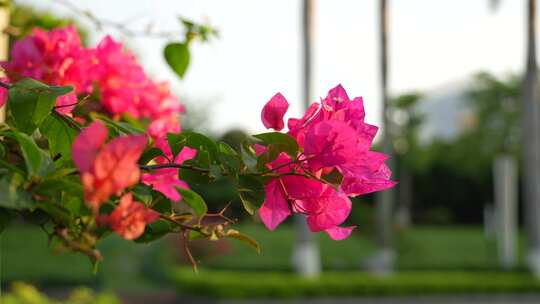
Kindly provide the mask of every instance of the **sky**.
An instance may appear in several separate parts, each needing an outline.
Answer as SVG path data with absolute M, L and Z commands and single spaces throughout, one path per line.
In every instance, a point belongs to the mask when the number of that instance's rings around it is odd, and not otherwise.
M 174 90 L 189 109 L 209 115 L 205 128 L 218 135 L 232 128 L 240 128 L 252 132 L 264 132 L 260 117 L 260 111 L 269 98 L 277 92 L 284 94 L 291 104 L 287 117 L 298 117 L 302 111 L 301 90 L 301 0 L 70 0 L 80 8 L 89 10 L 98 17 L 123 23 L 133 28 L 143 28 L 150 23 L 158 30 L 179 31 L 178 15 L 198 21 L 207 21 L 219 30 L 220 37 L 208 43 L 194 45 L 190 68 L 183 81 L 174 76 L 162 57 L 162 50 L 167 41 L 163 39 L 126 37 L 109 28 L 99 31 L 87 23 L 94 44 L 109 33 L 132 48 L 150 75 L 159 80 L 170 81 Z M 475 73 L 485 71 L 502 76 L 523 71 L 525 59 L 525 1 L 502 0 L 498 10 L 492 10 L 488 0 L 457 0 L 449 1 L 417 0 L 389 0 L 389 88 L 392 96 L 414 90 L 429 92 L 466 80 Z M 340 83 L 346 88 L 350 96 L 363 96 L 367 113 L 366 122 L 379 125 L 381 118 L 379 79 L 378 0 L 315 0 L 315 27 L 313 91 L 313 100 L 324 97 L 329 89 Z M 67 8 L 52 0 L 16 0 L 23 3 L 50 10 L 61 16 L 73 16 Z

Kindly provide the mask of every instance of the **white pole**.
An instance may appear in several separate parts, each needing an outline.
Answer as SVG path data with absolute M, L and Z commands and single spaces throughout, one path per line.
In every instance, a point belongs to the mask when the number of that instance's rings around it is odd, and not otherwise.
M 321 271 L 321 264 L 318 244 L 312 233 L 308 229 L 305 217 L 304 215 L 295 215 L 296 237 L 293 249 L 292 262 L 295 271 L 302 276 L 307 277 L 315 277 L 319 275 Z M 304 107 L 306 110 L 311 101 L 311 91 L 312 63 L 311 59 L 313 22 L 314 0 L 303 0 L 302 5 L 302 22 L 303 80 L 303 87 Z
M 505 270 L 511 270 L 515 267 L 517 259 L 516 249 L 517 245 L 517 186 L 518 188 L 516 162 L 513 157 L 504 154 L 497 157 L 494 164 L 494 184 L 496 233 L 498 249 L 498 254 L 501 267 Z

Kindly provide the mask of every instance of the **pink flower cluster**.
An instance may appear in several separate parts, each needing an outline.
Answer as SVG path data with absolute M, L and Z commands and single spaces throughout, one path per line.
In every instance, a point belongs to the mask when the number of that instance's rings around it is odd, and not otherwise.
M 81 43 L 78 33 L 74 27 L 52 29 L 48 32 L 37 28 L 28 36 L 14 44 L 10 61 L 2 63 L 8 74 L 9 80 L 15 81 L 23 77 L 30 77 L 44 82 L 50 85 L 70 85 L 74 87 L 74 92 L 59 98 L 56 103 L 58 111 L 67 114 L 71 112 L 77 102 L 77 94 L 85 94 L 92 93 L 95 86 L 99 88 L 101 104 L 111 116 L 128 114 L 136 118 L 149 118 L 148 134 L 155 140 L 157 146 L 171 159 L 178 163 L 195 156 L 196 151 L 188 149 L 175 158 L 170 151 L 166 141 L 166 133 L 176 133 L 181 131 L 179 116 L 184 110 L 178 99 L 172 94 L 168 82 L 156 82 L 149 77 L 137 61 L 134 55 L 109 36 L 105 37 L 95 48 L 85 48 Z M 188 187 L 185 183 L 178 179 L 178 169 L 167 169 L 159 172 L 144 174 L 143 181 L 176 202 L 181 198 L 174 187 Z M 0 107 L 6 101 L 6 90 L 0 88 Z M 157 158 L 158 164 L 169 161 L 165 158 Z
M 105 125 L 99 121 L 95 121 L 82 131 L 75 140 L 72 149 L 73 159 L 80 172 L 86 202 L 91 208 L 96 217 L 97 223 L 101 226 L 108 226 L 122 237 L 129 240 L 137 238 L 143 234 L 146 225 L 155 222 L 159 217 L 159 213 L 139 202 L 133 201 L 132 193 L 125 194 L 120 199 L 120 203 L 110 215 L 99 215 L 99 209 L 102 204 L 108 201 L 112 195 L 121 195 L 125 189 L 138 183 L 140 176 L 140 171 L 137 162 L 146 146 L 147 140 L 146 135 L 139 135 L 121 136 L 113 139 L 107 144 L 108 131 Z
M 339 85 L 328 92 L 328 96 L 319 103 L 313 103 L 302 118 L 289 118 L 288 123 L 288 134 L 295 138 L 303 151 L 294 159 L 283 152 L 266 166 L 281 176 L 272 179 L 265 185 L 266 199 L 259 211 L 262 222 L 272 231 L 292 213 L 301 213 L 306 215 L 309 228 L 312 232 L 325 231 L 332 239 L 339 240 L 347 238 L 356 226 L 340 227 L 350 213 L 352 206 L 348 196 L 356 196 L 389 188 L 396 184 L 390 178 L 391 172 L 384 163 L 387 158 L 384 154 L 369 150 L 378 128 L 364 122 L 365 115 L 362 98 L 358 97 L 350 100 L 343 86 Z M 284 127 L 283 119 L 289 104 L 279 92 L 264 107 L 261 116 L 264 126 L 279 131 Z M 336 169 L 343 177 L 339 187 L 335 188 L 320 179 Z M 257 154 L 263 153 L 265 149 L 257 145 Z
M 10 81 L 14 81 L 23 77 L 28 77 L 45 82 L 50 85 L 70 85 L 74 87 L 74 93 L 58 98 L 57 103 L 58 110 L 64 113 L 70 113 L 77 101 L 76 94 L 92 93 L 95 84 L 99 88 L 102 106 L 112 115 L 129 114 L 136 118 L 149 118 L 151 122 L 149 132 L 154 138 L 163 137 L 169 132 L 180 132 L 179 113 L 183 112 L 183 108 L 176 97 L 172 95 L 168 83 L 158 83 L 149 78 L 132 53 L 124 49 L 123 45 L 115 41 L 109 36 L 105 37 L 96 48 L 85 48 L 81 43 L 80 38 L 75 28 L 71 26 L 63 28 L 54 29 L 48 32 L 38 28 L 34 29 L 30 35 L 15 43 L 11 52 L 11 59 L 1 65 L 6 70 Z M 0 103 L 5 103 L 5 96 Z

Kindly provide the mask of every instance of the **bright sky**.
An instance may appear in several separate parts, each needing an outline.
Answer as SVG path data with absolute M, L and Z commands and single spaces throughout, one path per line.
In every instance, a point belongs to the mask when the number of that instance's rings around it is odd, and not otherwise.
M 136 29 L 153 22 L 158 30 L 179 30 L 177 15 L 200 21 L 209 20 L 220 32 L 220 38 L 208 44 L 197 44 L 192 55 L 191 67 L 184 81 L 178 80 L 165 64 L 161 54 L 165 41 L 157 39 L 134 39 L 116 36 L 134 49 L 151 75 L 158 79 L 171 81 L 175 90 L 187 103 L 199 108 L 203 107 L 211 117 L 209 129 L 219 134 L 233 127 L 240 127 L 252 132 L 264 131 L 260 119 L 260 111 L 265 102 L 277 91 L 282 92 L 292 105 L 289 115 L 298 116 L 301 111 L 300 88 L 300 0 L 295 0 L 81 0 L 70 0 L 81 8 L 90 10 L 97 16 L 122 22 L 129 20 Z M 455 0 L 451 1 L 411 0 L 404 1 L 390 0 L 390 90 L 393 95 L 409 90 L 429 90 L 461 80 L 478 71 L 488 71 L 501 75 L 522 70 L 525 58 L 525 1 L 503 0 L 497 11 L 491 11 L 488 0 Z M 325 96 L 328 89 L 339 83 L 343 84 L 351 96 L 363 96 L 366 104 L 367 122 L 380 123 L 380 105 L 378 61 L 378 0 L 318 0 L 316 4 L 314 96 Z M 69 11 L 52 1 L 34 0 L 18 0 L 19 3 L 27 3 L 53 11 L 60 15 L 71 15 Z M 107 31 L 96 34 L 92 39 L 99 40 Z

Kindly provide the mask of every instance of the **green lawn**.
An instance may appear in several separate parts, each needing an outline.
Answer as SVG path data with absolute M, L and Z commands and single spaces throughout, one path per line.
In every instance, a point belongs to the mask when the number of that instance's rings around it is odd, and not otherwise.
M 495 241 L 486 239 L 481 227 L 471 226 L 427 226 L 425 227 L 416 227 L 410 230 L 397 232 L 396 239 L 398 255 L 397 268 L 403 270 L 498 270 Z M 240 227 L 240 230 L 258 240 L 262 247 L 261 255 L 257 255 L 248 247 L 233 241 L 231 251 L 225 255 L 202 261 L 202 266 L 211 268 L 255 271 L 259 270 L 290 271 L 290 255 L 294 238 L 294 230 L 287 226 L 279 227 L 275 232 L 270 232 L 261 225 L 248 225 Z M 361 264 L 364 259 L 375 253 L 376 248 L 372 240 L 358 230 L 352 237 L 344 241 L 333 241 L 323 233 L 317 234 L 319 241 L 323 266 L 324 270 L 349 270 L 360 269 Z M 520 253 L 520 262 L 518 268 L 523 268 L 522 255 Z
M 104 288 L 145 290 L 167 285 L 170 271 L 176 269 L 174 255 L 180 255 L 181 247 L 170 245 L 177 243 L 176 239 L 161 241 L 151 245 L 134 244 L 114 236 L 108 238 L 99 245 L 105 257 L 96 275 L 92 274 L 91 265 L 83 255 L 53 252 L 47 245 L 47 236 L 39 229 L 27 226 L 11 226 L 1 236 L 1 282 L 23 280 L 42 284 L 68 284 L 73 285 L 86 284 Z M 398 254 L 397 268 L 410 275 L 414 270 L 429 276 L 411 280 L 419 284 L 425 279 L 428 283 L 437 276 L 443 278 L 445 273 L 457 273 L 474 275 L 497 274 L 497 264 L 494 241 L 485 239 L 481 227 L 419 227 L 396 234 Z M 200 276 L 192 276 L 190 270 L 175 272 L 176 285 L 193 286 L 201 282 L 208 270 L 217 278 L 222 275 L 229 276 L 231 270 L 241 270 L 234 282 L 249 280 L 254 276 L 277 277 L 276 281 L 291 277 L 290 255 L 294 238 L 293 226 L 283 225 L 273 232 L 269 232 L 261 225 L 237 225 L 239 230 L 257 239 L 263 248 L 260 256 L 250 248 L 233 240 L 225 244 L 208 246 L 200 244 L 193 244 L 198 246 L 200 265 L 203 270 Z M 361 284 L 367 279 L 364 274 L 353 272 L 361 269 L 362 260 L 374 253 L 375 248 L 371 240 L 360 229 L 348 240 L 337 242 L 330 240 L 325 234 L 317 234 L 324 270 L 330 272 L 327 276 Z M 523 265 L 521 261 L 517 273 L 505 274 L 516 276 L 511 282 L 523 282 L 531 279 L 523 272 Z M 318 285 L 309 285 L 306 290 L 319 289 Z M 399 274 L 398 282 L 409 281 Z M 204 250 L 213 253 L 205 256 Z M 256 271 L 266 271 L 260 275 Z M 526 284 L 524 288 L 533 288 Z
M 56 251 L 48 246 L 47 235 L 38 228 L 31 226 L 11 226 L 3 232 L 0 238 L 1 267 L 0 272 L 0 281 L 3 283 L 20 280 L 49 286 L 54 285 L 69 285 L 74 286 L 83 284 L 97 287 L 141 290 L 154 288 L 156 284 L 161 284 L 165 278 L 164 269 L 159 267 L 172 264 L 169 250 L 167 250 L 165 242 L 158 242 L 151 245 L 141 244 L 136 244 L 124 240 L 114 235 L 104 240 L 99 246 L 105 258 L 98 268 L 98 272 L 94 275 L 91 263 L 86 257 L 80 254 Z

